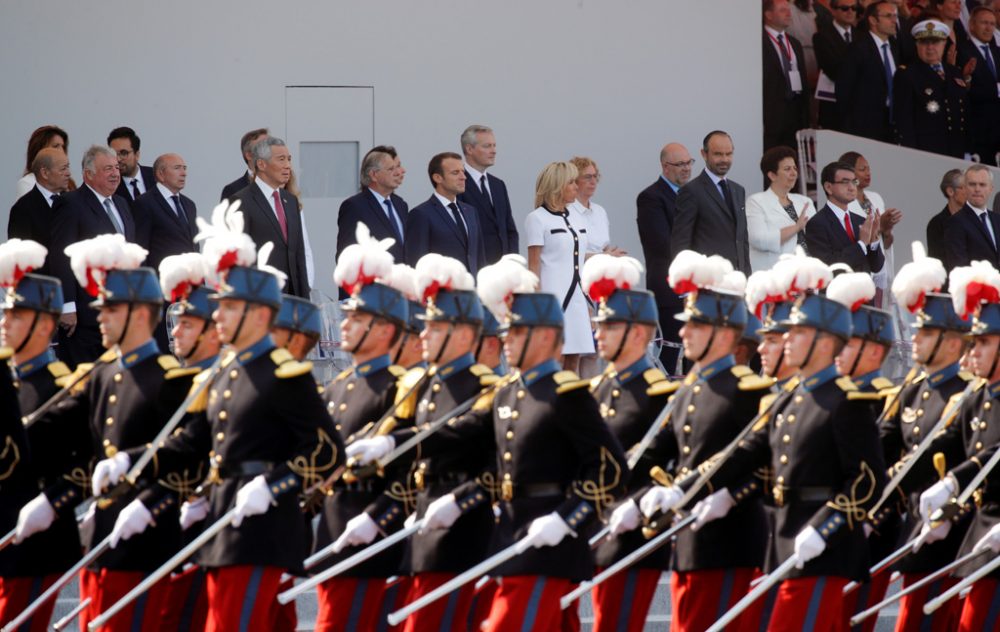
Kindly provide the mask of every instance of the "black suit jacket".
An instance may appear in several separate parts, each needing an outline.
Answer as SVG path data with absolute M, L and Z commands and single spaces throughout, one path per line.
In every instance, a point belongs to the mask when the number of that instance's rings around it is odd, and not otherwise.
M 946 204 L 944 209 L 929 220 L 926 229 L 927 255 L 933 258 L 936 258 L 944 262 L 946 250 L 945 245 L 945 234 L 947 226 L 951 218 L 951 215 Z
M 792 48 L 802 85 L 800 92 L 794 93 L 782 65 L 782 59 L 765 30 L 762 35 L 762 82 L 764 129 L 764 150 L 780 145 L 795 147 L 795 132 L 808 126 L 809 106 L 809 88 L 806 82 L 805 61 L 803 50 L 799 41 L 786 32 L 785 37 L 787 42 Z
M 65 246 L 101 235 L 115 232 L 114 226 L 97 196 L 86 184 L 63 195 L 59 204 L 54 205 L 52 217 L 52 243 L 47 260 L 52 275 L 58 277 L 62 283 L 65 302 L 76 301 L 77 328 L 96 328 L 96 312 L 88 306 L 93 299 L 77 281 L 69 265 L 69 259 L 64 252 Z M 123 222 L 126 240 L 136 242 L 136 226 L 128 202 L 115 193 L 112 200 Z
M 149 251 L 145 265 L 157 270 L 161 261 L 167 256 L 189 252 L 194 252 L 198 250 L 193 240 L 198 231 L 195 220 L 197 214 L 195 202 L 181 193 L 180 200 L 185 213 L 186 221 L 178 217 L 172 202 L 164 197 L 159 189 L 155 186 L 137 199 L 133 209 L 136 225 L 137 241 Z
M 139 165 L 139 176 L 142 180 L 147 193 L 155 188 L 156 184 L 155 174 L 152 167 Z M 133 199 L 131 191 L 127 184 L 127 178 L 122 173 L 121 181 L 115 193 L 117 195 L 125 199 L 131 207 L 136 200 Z
M 969 59 L 976 59 L 976 67 L 973 72 L 968 93 L 968 126 L 974 151 L 980 154 L 980 159 L 988 164 L 995 164 L 995 157 L 982 154 L 997 151 L 1000 140 L 1000 97 L 997 90 L 997 79 L 990 70 L 983 56 L 982 50 L 969 39 L 959 43 L 957 66 L 962 69 Z M 991 39 L 989 46 L 996 68 L 1000 73 L 1000 48 Z
M 983 260 L 988 261 L 995 267 L 1000 267 L 1000 258 L 985 227 L 972 208 L 966 205 L 956 213 L 946 222 L 944 239 L 945 255 L 944 262 L 948 271 L 957 266 L 968 266 L 972 261 Z M 1000 223 L 996 212 L 989 210 L 989 216 L 995 235 L 1000 236 Z
M 818 24 L 817 32 L 813 36 L 812 40 L 818 66 L 830 79 L 837 82 L 841 66 L 847 56 L 850 46 L 837 29 L 832 23 Z M 851 28 L 851 42 L 862 36 L 868 35 L 864 32 Z
M 34 240 L 44 246 L 51 252 L 51 237 L 53 209 L 40 191 L 36 186 L 16 201 L 10 210 L 7 234 L 9 239 L 14 238 Z M 41 274 L 47 274 L 50 267 L 47 259 L 46 264 L 40 269 L 35 271 Z M 62 204 L 62 199 L 58 196 L 53 205 Z
M 673 256 L 686 248 L 706 255 L 717 254 L 729 260 L 735 268 L 749 275 L 751 271 L 745 208 L 745 189 L 740 185 L 727 178 L 735 207 L 735 218 L 728 207 L 719 189 L 704 170 L 700 175 L 688 182 L 678 193 L 676 201 L 676 215 L 672 227 L 670 250 Z
M 637 212 L 636 221 L 646 266 L 646 286 L 656 297 L 657 303 L 662 308 L 676 308 L 682 304 L 678 296 L 670 289 L 667 279 L 669 266 L 673 259 L 671 247 L 672 228 L 676 212 L 676 203 L 677 193 L 664 181 L 663 177 L 659 177 L 654 183 L 639 193 L 636 200 Z M 671 312 L 669 316 L 671 319 L 676 312 Z
M 458 206 L 468 228 L 468 238 L 466 242 L 450 211 L 443 206 L 436 196 L 432 195 L 429 200 L 411 209 L 408 215 L 406 227 L 405 262 L 413 267 L 419 258 L 428 253 L 432 252 L 458 259 L 475 276 L 484 263 L 484 249 L 482 232 L 476 208 L 459 201 Z
M 806 234 L 806 243 L 809 254 L 829 265 L 836 263 L 845 263 L 856 272 L 875 273 L 881 271 L 885 259 L 881 247 L 874 251 L 863 252 L 856 240 L 852 242 L 831 207 L 827 204 L 807 223 Z M 848 212 L 855 236 L 859 236 L 864 219 L 853 213 Z
M 270 204 L 257 184 L 253 183 L 237 193 L 233 199 L 241 202 L 240 208 L 244 216 L 244 231 L 251 236 L 258 249 L 267 242 L 272 242 L 274 247 L 268 263 L 288 275 L 283 292 L 308 300 L 310 290 L 305 261 L 305 251 L 299 203 L 296 197 L 284 189 L 279 189 L 283 207 L 285 212 L 288 237 L 287 241 L 282 233 L 277 217 Z
M 519 248 L 519 238 L 517 228 L 513 218 L 508 193 L 504 182 L 491 174 L 486 174 L 492 204 L 480 188 L 480 183 L 472 178 L 471 174 L 466 170 L 466 191 L 458 196 L 458 200 L 475 207 L 479 215 L 485 249 L 483 265 L 495 263 L 505 254 L 517 253 Z
M 358 193 L 344 200 L 340 207 L 337 220 L 338 226 L 336 257 L 339 258 L 342 251 L 348 246 L 356 243 L 355 232 L 357 223 L 364 223 L 375 239 L 393 238 L 397 240 L 389 250 L 395 261 L 400 262 L 404 259 L 404 245 L 396 237 L 396 232 L 387 216 L 385 207 L 380 204 L 372 192 L 367 187 Z M 391 194 L 390 199 L 402 225 L 404 241 L 409 208 L 406 202 L 396 194 Z
M 887 84 L 881 52 L 868 32 L 862 32 L 854 39 L 841 66 L 836 84 L 837 100 L 845 132 L 889 143 L 893 140 L 886 101 L 891 86 Z M 899 65 L 898 45 L 890 38 L 889 47 L 898 71 Z
M 253 182 L 253 178 L 249 176 L 249 174 L 245 172 L 238 178 L 224 186 L 220 197 L 220 201 L 230 199 Z

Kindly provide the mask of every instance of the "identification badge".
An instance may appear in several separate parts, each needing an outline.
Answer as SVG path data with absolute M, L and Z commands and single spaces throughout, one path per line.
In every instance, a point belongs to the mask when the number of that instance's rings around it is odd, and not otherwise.
M 790 83 L 791 90 L 794 92 L 801 92 L 803 88 L 801 76 L 799 71 L 795 70 L 791 70 L 788 75 Z

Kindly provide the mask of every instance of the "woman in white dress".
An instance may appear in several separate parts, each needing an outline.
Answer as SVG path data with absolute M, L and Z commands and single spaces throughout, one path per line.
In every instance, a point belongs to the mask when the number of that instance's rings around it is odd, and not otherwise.
M 587 222 L 588 247 L 587 252 L 588 256 L 592 254 L 603 253 L 615 256 L 624 256 L 627 252 L 611 244 L 609 221 L 607 213 L 603 207 L 592 200 L 600 179 L 600 174 L 595 161 L 588 157 L 575 157 L 570 160 L 577 169 L 579 174 L 577 180 L 578 190 L 576 200 L 570 205 L 571 209 L 580 213 Z
M 760 163 L 761 171 L 770 182 L 769 189 L 752 195 L 746 201 L 746 212 L 751 268 L 755 271 L 770 269 L 779 259 L 781 255 L 794 253 L 797 245 L 805 246 L 806 222 L 816 214 L 811 200 L 805 196 L 789 192 L 797 183 L 796 153 L 790 148 L 779 145 L 765 152 Z
M 61 149 L 68 154 L 68 135 L 63 129 L 53 125 L 47 125 L 37 128 L 31 135 L 28 141 L 24 174 L 17 182 L 15 200 L 32 190 L 36 183 L 35 177 L 31 169 L 34 159 L 41 150 L 47 148 L 56 148 Z M 70 178 L 68 190 L 72 190 L 76 188 L 75 182 Z
M 555 295 L 563 307 L 565 323 L 564 328 L 563 365 L 565 369 L 578 371 L 579 355 L 594 353 L 595 349 L 590 319 L 588 300 L 582 289 L 580 275 L 587 251 L 587 225 L 585 219 L 569 206 L 576 200 L 578 189 L 576 181 L 579 172 L 571 162 L 554 162 L 546 166 L 537 177 L 535 199 L 536 209 L 529 214 L 525 223 L 525 237 L 527 241 L 529 269 L 540 277 L 540 291 Z

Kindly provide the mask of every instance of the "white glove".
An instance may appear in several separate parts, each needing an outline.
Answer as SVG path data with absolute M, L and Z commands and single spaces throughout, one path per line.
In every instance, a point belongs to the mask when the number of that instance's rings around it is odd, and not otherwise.
M 385 435 L 382 435 L 371 438 L 356 440 L 346 447 L 346 453 L 349 458 L 353 458 L 358 461 L 361 465 L 366 465 L 384 457 L 395 448 L 395 440 L 391 436 Z
M 991 549 L 994 553 L 1000 553 L 1000 523 L 992 527 L 985 536 L 978 541 L 974 548 L 974 551 L 979 551 L 987 548 Z
M 612 513 L 609 523 L 609 531 L 611 536 L 615 537 L 623 533 L 634 530 L 639 527 L 641 516 L 639 508 L 633 499 L 629 498 L 628 500 L 617 507 Z
M 274 502 L 273 496 L 263 475 L 259 475 L 239 489 L 237 493 L 235 507 L 236 513 L 232 521 L 232 526 L 238 528 L 246 517 L 264 514 Z
M 416 524 L 417 520 L 417 515 L 415 511 L 408 516 L 404 522 L 404 528 L 411 528 Z
M 691 513 L 697 518 L 692 526 L 692 531 L 696 531 L 707 523 L 721 518 L 727 515 L 728 513 L 736 503 L 729 491 L 723 488 L 696 504 Z
M 207 498 L 202 497 L 192 501 L 186 501 L 181 505 L 179 522 L 182 530 L 186 531 L 193 525 L 205 519 L 208 515 L 210 506 Z
M 155 524 L 151 513 L 139 499 L 135 499 L 120 512 L 110 535 L 111 539 L 110 546 L 114 550 L 119 543 L 143 532 L 151 525 Z
M 454 494 L 448 494 L 437 499 L 430 503 L 424 516 L 424 524 L 421 530 L 423 532 L 433 529 L 443 529 L 450 528 L 457 520 L 461 515 L 462 511 L 458 505 Z
M 930 517 L 939 509 L 949 502 L 949 501 L 957 492 L 957 482 L 952 475 L 948 475 L 931 486 L 920 495 L 919 504 L 919 509 L 922 520 L 926 523 L 930 523 Z
M 374 520 L 367 513 L 363 512 L 348 521 L 344 531 L 337 539 L 334 544 L 333 553 L 340 553 L 346 546 L 355 546 L 366 545 L 372 542 L 378 534 L 379 530 Z
M 32 535 L 45 530 L 49 528 L 57 516 L 56 512 L 44 494 L 40 494 L 23 506 L 19 513 L 16 526 L 15 544 L 19 544 Z
M 534 538 L 533 545 L 536 549 L 545 546 L 554 546 L 560 543 L 566 535 L 576 536 L 560 515 L 554 512 L 536 519 L 529 525 L 527 536 Z
M 644 494 L 639 503 L 639 506 L 643 514 L 647 517 L 652 517 L 657 511 L 665 513 L 674 508 L 684 496 L 684 492 L 675 486 L 666 487 L 660 486 L 655 486 Z
M 795 537 L 794 552 L 799 558 L 795 568 L 802 569 L 807 562 L 822 554 L 826 547 L 826 542 L 814 527 L 808 526 Z
M 91 483 L 92 485 L 92 492 L 94 496 L 99 496 L 109 487 L 118 483 L 124 476 L 128 472 L 131 462 L 129 455 L 124 452 L 118 452 L 112 457 L 98 462 L 93 472 Z
M 78 531 L 83 532 L 93 529 L 96 514 L 97 504 L 96 502 L 91 502 L 88 507 L 84 515 L 78 525 Z
M 952 524 L 950 520 L 945 520 L 933 528 L 927 523 L 922 523 L 921 531 L 912 548 L 914 553 L 920 550 L 923 545 L 942 540 L 947 537 L 950 531 Z

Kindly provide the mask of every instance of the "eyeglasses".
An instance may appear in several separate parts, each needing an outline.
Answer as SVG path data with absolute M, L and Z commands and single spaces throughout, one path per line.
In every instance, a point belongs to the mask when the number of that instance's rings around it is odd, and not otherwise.
M 831 5 L 832 10 L 836 10 L 854 12 L 860 12 L 861 8 L 857 5 Z
M 116 155 L 120 158 L 126 158 L 133 153 L 133 151 L 129 149 L 128 149 L 117 150 Z
M 580 180 L 585 181 L 595 181 L 599 182 L 601 177 L 600 174 L 584 174 L 579 177 Z
M 850 185 L 859 186 L 859 180 L 855 178 L 856 179 L 847 179 L 837 180 L 833 182 L 833 184 L 846 185 Z
M 666 162 L 663 164 L 670 166 L 680 168 L 690 167 L 694 165 L 695 161 L 696 160 L 692 159 L 691 160 L 679 162 Z

